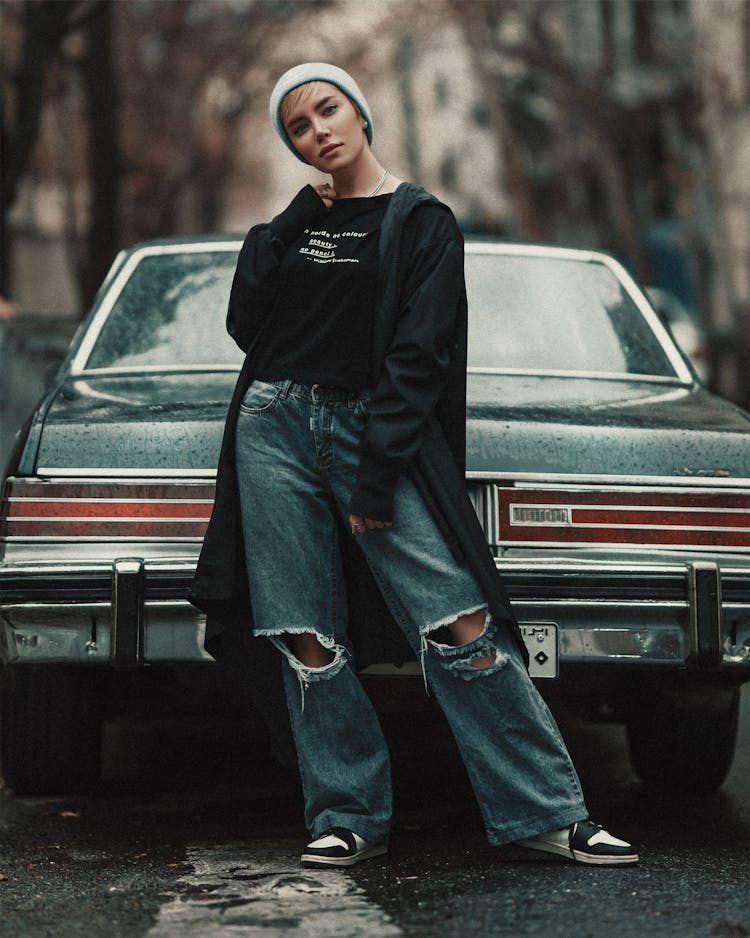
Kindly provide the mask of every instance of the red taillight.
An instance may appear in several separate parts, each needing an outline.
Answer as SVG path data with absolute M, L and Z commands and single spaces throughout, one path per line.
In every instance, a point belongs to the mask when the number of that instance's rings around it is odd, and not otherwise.
M 4 490 L 0 534 L 3 538 L 107 538 L 191 539 L 203 537 L 212 508 L 215 488 L 212 483 L 168 482 L 64 482 L 9 479 Z
M 682 490 L 672 492 L 644 489 L 613 489 L 594 491 L 518 488 L 511 486 L 497 485 L 498 541 L 506 546 L 570 544 L 595 545 L 634 544 L 675 547 L 702 547 L 736 549 L 750 549 L 750 493 L 698 492 Z

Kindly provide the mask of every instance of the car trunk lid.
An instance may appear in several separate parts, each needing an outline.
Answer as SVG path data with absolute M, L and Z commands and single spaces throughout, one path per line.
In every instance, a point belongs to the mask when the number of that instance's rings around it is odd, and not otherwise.
M 750 448 L 747 444 L 749 426 L 744 412 L 698 387 L 650 381 L 556 377 L 527 375 L 469 375 L 467 424 L 467 469 L 474 474 L 482 472 L 550 476 L 641 478 L 750 478 Z
M 50 404 L 36 441 L 35 470 L 43 474 L 81 472 L 101 470 L 147 473 L 156 470 L 216 470 L 226 412 L 236 378 L 236 371 L 216 371 L 103 376 L 81 376 L 68 378 L 58 390 Z

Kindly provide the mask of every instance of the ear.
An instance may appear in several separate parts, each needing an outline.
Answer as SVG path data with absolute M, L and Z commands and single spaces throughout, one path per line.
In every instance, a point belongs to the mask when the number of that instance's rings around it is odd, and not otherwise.
M 361 124 L 363 130 L 366 130 L 368 126 L 368 122 L 363 116 L 360 110 L 354 102 L 350 100 L 355 110 L 357 115 L 360 119 L 362 123 Z

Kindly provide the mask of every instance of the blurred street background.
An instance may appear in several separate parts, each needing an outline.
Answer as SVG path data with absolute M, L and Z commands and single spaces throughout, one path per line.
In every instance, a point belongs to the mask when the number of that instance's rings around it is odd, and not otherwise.
M 303 60 L 328 60 L 350 70 L 365 89 L 375 116 L 375 151 L 393 173 L 426 186 L 452 206 L 466 232 L 606 249 L 622 260 L 653 296 L 711 389 L 747 408 L 750 404 L 750 4 L 745 0 L 52 0 L 0 0 L 0 77 L 2 84 L 0 274 L 0 456 L 5 458 L 12 439 L 120 248 L 146 237 L 216 231 L 240 232 L 279 211 L 312 173 L 280 147 L 267 114 L 268 93 L 282 71 Z

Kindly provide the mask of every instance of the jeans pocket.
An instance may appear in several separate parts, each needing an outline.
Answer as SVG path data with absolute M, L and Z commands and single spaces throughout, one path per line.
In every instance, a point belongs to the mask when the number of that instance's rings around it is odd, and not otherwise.
M 283 389 L 283 384 L 253 380 L 246 392 L 240 405 L 241 412 L 250 415 L 257 415 L 271 411 L 280 397 Z

